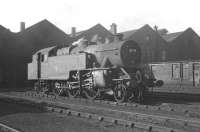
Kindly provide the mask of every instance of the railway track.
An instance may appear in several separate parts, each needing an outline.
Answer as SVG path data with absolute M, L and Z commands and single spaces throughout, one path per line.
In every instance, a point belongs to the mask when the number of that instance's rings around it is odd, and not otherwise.
M 42 93 L 41 93 L 37 95 L 41 97 L 43 97 L 56 98 L 57 100 L 64 101 L 71 101 L 67 103 L 69 103 L 72 102 L 77 104 L 81 103 L 86 105 L 97 106 L 101 105 L 102 106 L 107 107 L 105 108 L 111 107 L 115 109 L 115 108 L 123 110 L 124 109 L 131 111 L 135 110 L 145 112 L 145 113 L 148 112 L 148 114 L 155 113 L 165 113 L 168 115 L 178 115 L 188 117 L 194 117 L 194 115 L 196 115 L 195 119 L 196 118 L 200 119 L 200 114 L 198 110 L 197 111 L 188 109 L 186 108 L 172 108 L 169 106 L 164 105 L 160 106 L 152 105 L 144 105 L 131 102 L 132 103 L 119 103 L 111 101 L 99 100 L 90 100 L 82 98 L 71 98 L 58 96 L 50 95 L 46 95 Z M 34 96 L 36 94 L 33 92 L 27 92 L 29 93 L 25 93 L 30 96 Z
M 2 123 L 0 123 L 0 132 L 22 132 L 16 129 L 6 125 Z
M 148 96 L 153 97 L 157 99 L 159 98 L 173 100 L 175 100 L 182 101 L 180 100 L 185 101 L 200 101 L 200 94 L 195 94 L 181 93 L 164 92 L 153 92 L 153 93 L 148 95 Z
M 161 114 L 155 114 L 150 113 L 152 112 L 159 111 L 162 113 L 162 109 L 158 107 L 150 107 L 146 105 L 144 106 L 139 105 L 135 104 L 125 103 L 116 103 L 109 101 L 103 101 L 97 100 L 93 101 L 84 99 L 74 99 L 63 97 L 59 97 L 51 95 L 46 95 L 41 93 L 37 94 L 34 92 L 28 92 L 24 93 L 19 93 L 15 95 L 9 95 L 1 94 L 1 97 L 7 97 L 14 98 L 18 100 L 27 100 L 41 104 L 46 106 L 48 110 L 52 111 L 56 111 L 60 113 L 64 113 L 68 115 L 74 115 L 83 117 L 96 119 L 100 121 L 108 121 L 117 124 L 145 129 L 149 131 L 166 131 L 170 132 L 175 131 L 200 131 L 200 120 L 179 116 L 169 117 L 170 113 Z M 146 110 L 144 111 L 151 111 L 149 113 L 143 111 L 141 114 L 141 108 Z M 138 109 L 140 112 L 132 111 L 134 109 Z M 173 109 L 168 112 L 173 113 L 174 111 Z M 186 113 L 188 112 L 183 112 Z

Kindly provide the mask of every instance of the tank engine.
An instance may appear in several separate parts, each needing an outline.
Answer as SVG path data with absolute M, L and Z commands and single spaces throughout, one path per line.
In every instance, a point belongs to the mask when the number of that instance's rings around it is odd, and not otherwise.
M 117 40 L 107 44 L 89 42 L 83 39 L 73 43 L 69 46 L 61 47 L 52 47 L 40 50 L 33 55 L 33 62 L 28 64 L 28 79 L 34 81 L 35 81 L 35 89 L 41 91 L 47 90 L 48 91 L 53 91 L 59 94 L 67 94 L 68 96 L 75 97 L 80 95 L 84 95 L 88 98 L 93 99 L 100 96 L 102 92 L 112 92 L 116 101 L 121 102 L 125 101 L 131 97 L 135 97 L 140 100 L 142 100 L 146 85 L 144 85 L 143 80 L 144 77 L 141 68 L 141 50 L 137 43 L 131 40 L 127 41 Z M 151 83 L 153 83 L 154 79 Z

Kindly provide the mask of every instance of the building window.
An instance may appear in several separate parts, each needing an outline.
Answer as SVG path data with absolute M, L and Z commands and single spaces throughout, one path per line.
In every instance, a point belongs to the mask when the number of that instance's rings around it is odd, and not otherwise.
M 182 75 L 184 80 L 189 80 L 190 78 L 189 74 L 190 70 L 189 72 L 190 68 L 189 70 L 189 64 L 183 64 L 183 69 L 182 74 L 184 75 Z
M 180 64 L 178 63 L 176 64 L 172 64 L 172 79 L 179 79 L 180 77 Z

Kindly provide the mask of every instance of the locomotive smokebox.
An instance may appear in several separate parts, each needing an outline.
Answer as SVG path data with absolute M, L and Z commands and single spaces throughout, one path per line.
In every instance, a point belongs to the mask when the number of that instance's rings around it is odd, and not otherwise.
M 137 66 L 139 65 L 141 60 L 140 61 L 141 56 L 141 52 L 140 48 L 136 42 L 132 41 L 126 41 L 126 43 L 125 41 L 121 47 L 120 53 L 121 59 L 124 65 L 124 66 L 128 67 L 132 67 Z
M 135 68 L 139 66 L 141 59 L 140 61 L 141 55 L 141 50 L 139 46 L 135 41 L 130 40 L 128 41 L 114 41 L 114 42 L 109 44 L 97 45 L 96 49 L 95 47 L 95 52 L 93 53 L 95 56 L 100 66 L 100 67 L 104 68 L 105 67 L 112 67 L 110 66 L 117 67 L 126 67 Z M 89 46 L 88 48 L 90 48 Z

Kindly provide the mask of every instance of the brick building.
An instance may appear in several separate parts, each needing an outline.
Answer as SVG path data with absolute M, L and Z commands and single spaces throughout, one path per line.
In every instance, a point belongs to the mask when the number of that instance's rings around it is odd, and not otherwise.
M 83 37 L 90 41 L 99 41 L 103 43 L 107 43 L 113 41 L 113 37 L 117 34 L 117 24 L 113 23 L 110 30 L 108 30 L 100 24 L 98 24 L 84 31 L 76 32 L 76 28 L 72 28 L 72 32 L 70 36 L 65 33 L 47 20 L 43 20 L 35 24 L 31 27 L 25 28 L 25 23 L 22 22 L 20 27 L 21 31 L 18 33 L 14 33 L 2 26 L 0 26 L 0 63 L 1 61 L 0 70 L 0 86 L 21 86 L 26 85 L 27 81 L 27 65 L 31 60 L 34 53 L 40 49 L 58 45 L 62 46 L 70 43 Z M 182 32 L 167 34 L 167 29 L 157 30 L 152 29 L 149 25 L 145 25 L 138 29 L 119 33 L 123 35 L 123 40 L 134 40 L 139 44 L 142 49 L 142 62 L 146 63 L 153 62 L 169 61 L 186 60 L 199 60 L 200 56 L 200 39 L 198 35 L 190 28 Z
M 199 60 L 200 58 L 200 38 L 195 31 L 191 28 L 189 28 L 185 30 L 186 31 L 172 33 L 166 34 L 161 35 L 168 43 L 167 60 L 172 61 L 189 60 Z
M 21 31 L 18 33 L 13 33 L 6 29 L 7 28 L 0 27 L 0 44 L 1 48 L 0 57 L 2 63 L 0 68 L 2 72 L 1 81 L 0 85 L 6 87 L 21 86 L 25 86 L 27 83 L 27 62 L 31 62 L 32 56 L 34 53 L 40 49 L 45 48 L 52 46 L 59 45 L 63 45 L 67 44 L 72 41 L 71 40 L 70 36 L 65 33 L 47 20 L 42 20 L 42 21 L 26 29 L 25 28 L 25 23 L 21 23 Z

